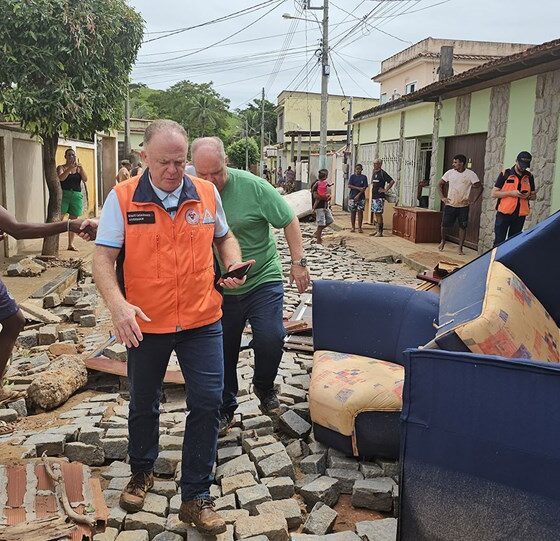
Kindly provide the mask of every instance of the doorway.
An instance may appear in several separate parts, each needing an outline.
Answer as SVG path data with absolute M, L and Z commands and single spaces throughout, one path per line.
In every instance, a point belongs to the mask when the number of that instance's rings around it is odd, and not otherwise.
M 462 154 L 467 157 L 467 168 L 472 169 L 483 183 L 484 178 L 484 164 L 487 133 L 448 137 L 445 142 L 444 165 L 444 171 L 449 170 L 452 166 L 453 155 Z M 472 189 L 470 194 L 469 219 L 464 245 L 477 251 L 478 247 L 479 234 L 482 205 L 482 186 L 479 188 Z M 446 237 L 446 239 L 455 243 L 459 243 L 459 229 L 456 223 L 453 228 Z

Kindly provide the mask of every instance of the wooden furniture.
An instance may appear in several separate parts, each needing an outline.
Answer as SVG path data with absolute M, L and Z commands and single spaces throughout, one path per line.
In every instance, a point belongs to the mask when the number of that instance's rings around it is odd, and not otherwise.
M 440 241 L 441 233 L 441 225 L 442 213 L 438 211 L 417 207 L 394 207 L 392 233 L 415 243 L 431 243 Z

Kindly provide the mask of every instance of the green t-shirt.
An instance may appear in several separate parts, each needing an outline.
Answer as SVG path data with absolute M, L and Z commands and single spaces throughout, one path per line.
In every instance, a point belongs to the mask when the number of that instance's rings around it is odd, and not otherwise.
M 228 168 L 228 180 L 220 193 L 228 224 L 239 243 L 244 261 L 251 259 L 256 260 L 248 275 L 246 284 L 234 290 L 225 289 L 223 294 L 230 295 L 245 294 L 264 283 L 282 280 L 282 268 L 271 226 L 278 229 L 286 227 L 294 218 L 293 211 L 276 189 L 264 180 L 246 171 Z M 221 272 L 226 272 L 220 259 Z

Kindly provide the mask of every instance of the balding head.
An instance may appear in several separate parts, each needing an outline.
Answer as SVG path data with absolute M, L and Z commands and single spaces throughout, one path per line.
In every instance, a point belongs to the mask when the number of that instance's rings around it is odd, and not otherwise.
M 197 176 L 206 180 L 213 182 L 217 189 L 221 191 L 225 185 L 228 177 L 227 166 L 227 156 L 225 152 L 223 142 L 217 137 L 203 137 L 194 140 L 191 147 L 191 153 L 192 161 L 197 172 Z

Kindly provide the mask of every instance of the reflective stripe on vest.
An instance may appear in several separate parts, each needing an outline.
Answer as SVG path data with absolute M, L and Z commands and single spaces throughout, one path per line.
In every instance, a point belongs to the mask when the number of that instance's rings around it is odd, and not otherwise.
M 213 184 L 204 180 L 190 177 L 189 193 L 192 197 L 181 202 L 173 220 L 165 209 L 155 201 L 155 192 L 151 200 L 147 191 L 153 193 L 153 189 L 146 187 L 147 175 L 140 188 L 141 176 L 119 183 L 114 189 L 118 198 L 125 225 L 125 237 L 123 269 L 125 295 L 128 302 L 141 308 L 152 322 L 137 320 L 142 332 L 160 334 L 201 327 L 218 321 L 221 317 L 221 296 L 214 286 L 213 245 L 216 214 L 216 198 Z
M 510 197 L 503 197 L 499 199 L 497 210 L 501 213 L 510 215 L 514 213 L 519 201 L 519 216 L 527 216 L 529 213 L 529 203 L 527 199 L 523 199 L 515 196 Z M 519 177 L 513 173 L 507 177 L 501 190 L 502 191 L 525 191 L 529 192 L 531 190 L 529 176 L 525 174 L 520 181 Z

